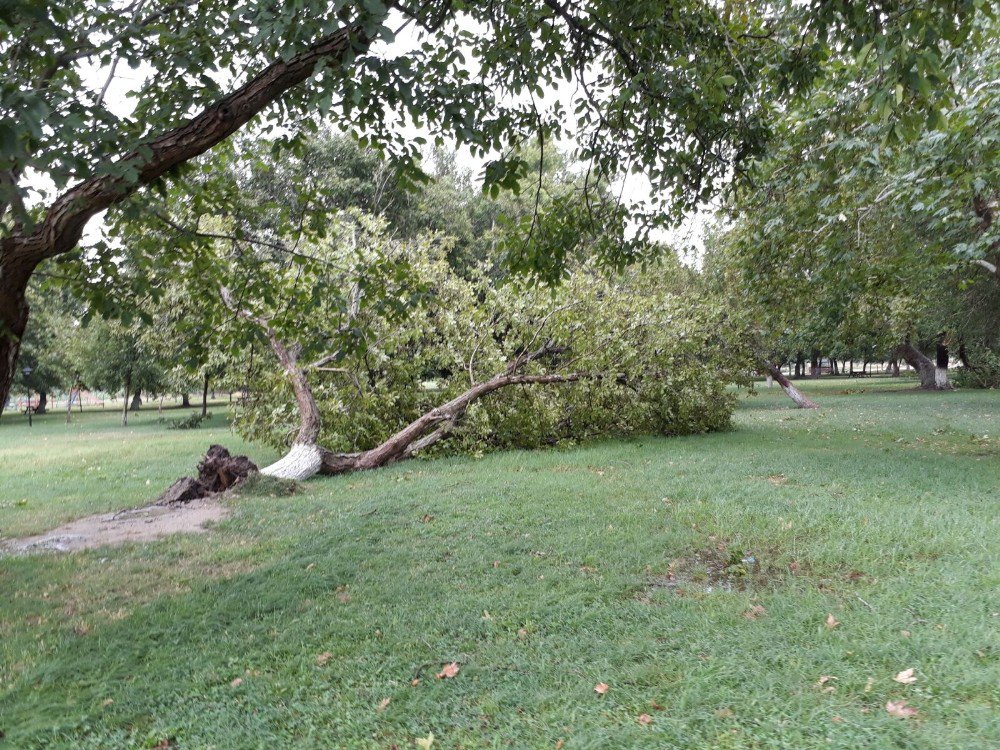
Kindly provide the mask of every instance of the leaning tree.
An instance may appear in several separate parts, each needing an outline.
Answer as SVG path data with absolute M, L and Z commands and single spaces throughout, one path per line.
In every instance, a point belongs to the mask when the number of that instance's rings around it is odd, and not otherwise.
M 531 136 L 573 135 L 601 181 L 629 170 L 645 172 L 677 211 L 705 198 L 766 141 L 768 112 L 773 100 L 810 83 L 829 54 L 871 54 L 883 61 L 872 95 L 902 90 L 902 99 L 934 100 L 922 83 L 949 66 L 949 44 L 961 43 L 982 0 L 915 2 L 716 3 L 705 0 L 667 0 L 562 2 L 558 0 L 391 0 L 313 0 L 297 3 L 218 0 L 76 0 L 55 4 L 13 0 L 0 10 L 0 209 L 0 401 L 6 400 L 28 318 L 25 289 L 38 264 L 73 253 L 90 221 L 109 208 L 141 212 L 143 189 L 189 177 L 188 163 L 250 123 L 265 130 L 326 115 L 395 155 L 404 182 L 423 178 L 412 157 L 420 148 L 397 125 L 412 123 L 484 155 L 499 154 L 484 169 L 488 190 L 516 185 L 530 166 L 505 149 Z M 540 246 L 524 259 L 550 276 L 560 274 L 565 249 Z M 112 105 L 117 75 L 131 68 L 128 112 Z M 570 113 L 545 93 L 569 80 L 576 86 Z M 555 221 L 594 220 L 609 214 L 588 210 L 555 212 Z M 637 245 L 609 243 L 602 249 L 622 262 L 634 258 Z M 274 134 L 276 146 L 295 138 L 280 129 Z M 103 250 L 113 264 L 113 247 Z

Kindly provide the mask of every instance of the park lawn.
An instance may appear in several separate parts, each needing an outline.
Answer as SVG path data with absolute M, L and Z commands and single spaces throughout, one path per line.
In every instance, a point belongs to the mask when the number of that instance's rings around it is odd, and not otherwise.
M 147 504 L 179 476 L 194 473 L 198 458 L 212 442 L 220 443 L 239 453 L 252 453 L 256 459 L 266 462 L 276 458 L 276 452 L 250 445 L 229 431 L 227 402 L 210 403 L 212 418 L 197 429 L 180 430 L 167 428 L 171 422 L 200 412 L 200 405 L 190 409 L 168 408 L 160 414 L 154 405 L 130 414 L 128 427 L 121 427 L 121 403 L 108 402 L 106 409 L 86 409 L 83 414 L 75 413 L 69 426 L 61 409 L 33 419 L 33 426 L 29 428 L 26 417 L 7 411 L 0 420 L 0 538 L 38 533 L 78 517 Z
M 248 496 L 233 500 L 234 515 L 204 536 L 176 536 L 152 545 L 0 560 L 0 748 L 406 748 L 434 733 L 433 748 L 983 748 L 1000 746 L 1000 565 L 1000 393 L 990 392 L 919 393 L 900 381 L 830 381 L 806 386 L 823 410 L 791 410 L 777 388 L 742 402 L 732 432 L 702 436 L 609 441 L 568 449 L 410 462 L 369 474 L 313 479 L 297 497 Z M 40 523 L 143 500 L 189 466 L 210 439 L 243 446 L 219 431 L 168 432 L 148 423 L 127 437 L 97 413 L 69 432 L 54 424 L 30 434 L 5 418 L 0 424 L 0 529 L 39 530 Z M 890 716 L 885 704 L 902 700 L 920 712 L 913 719 Z M 901 685 L 892 677 L 911 667 L 917 681 Z M 435 677 L 451 661 L 460 668 L 452 679 Z M 101 465 L 105 481 L 86 474 L 91 464 Z

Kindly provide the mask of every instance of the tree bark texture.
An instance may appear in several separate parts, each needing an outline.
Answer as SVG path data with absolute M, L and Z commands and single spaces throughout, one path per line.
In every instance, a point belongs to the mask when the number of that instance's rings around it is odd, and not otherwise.
M 129 408 L 130 411 L 135 412 L 140 410 L 143 402 L 141 396 L 141 389 L 136 389 L 135 393 L 133 394 Z
M 935 376 L 935 390 L 947 390 L 952 388 L 948 376 L 949 356 L 949 350 L 942 335 L 939 339 L 936 345 Z
M 4 256 L 0 251 L 0 406 L 7 403 L 16 369 L 21 340 L 26 329 L 29 312 L 26 296 L 27 284 L 34 266 L 22 263 L 3 264 Z
M 208 377 L 207 373 L 204 377 L 203 391 L 202 396 L 202 408 L 201 415 L 203 418 L 207 416 L 208 406 L 209 375 Z
M 47 393 L 44 391 L 39 391 L 39 397 L 37 405 L 35 408 L 34 412 L 36 415 L 45 414 L 47 410 Z

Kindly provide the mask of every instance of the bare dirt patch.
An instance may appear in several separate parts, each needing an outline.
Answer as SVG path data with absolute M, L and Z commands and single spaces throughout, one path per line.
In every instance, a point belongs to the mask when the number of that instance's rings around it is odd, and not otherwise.
M 675 559 L 664 573 L 656 574 L 647 570 L 647 587 L 639 592 L 638 599 L 644 603 L 650 603 L 652 595 L 659 591 L 667 591 L 679 596 L 691 596 L 698 597 L 718 593 L 767 589 L 778 582 L 778 575 L 766 565 L 761 565 L 755 552 L 729 548 L 719 541 L 715 546 L 697 552 L 687 557 Z
M 231 511 L 217 496 L 193 500 L 184 504 L 154 505 L 112 513 L 94 515 L 70 522 L 42 534 L 0 542 L 0 552 L 11 554 L 27 554 L 39 552 L 69 552 L 100 547 L 158 540 L 173 534 L 184 533 L 204 533 L 210 524 L 223 520 Z

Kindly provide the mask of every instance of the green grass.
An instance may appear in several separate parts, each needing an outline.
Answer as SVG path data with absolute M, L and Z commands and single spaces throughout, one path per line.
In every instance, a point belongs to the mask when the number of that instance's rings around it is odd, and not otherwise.
M 205 536 L 176 537 L 150 545 L 0 560 L 0 748 L 150 748 L 170 737 L 178 748 L 407 748 L 433 731 L 436 748 L 550 747 L 581 748 L 986 748 L 1000 745 L 1000 608 L 997 551 L 1000 528 L 1000 395 L 994 392 L 916 393 L 893 381 L 838 381 L 806 386 L 824 408 L 816 413 L 789 409 L 777 388 L 743 403 L 729 434 L 607 442 L 574 449 L 413 462 L 370 474 L 311 480 L 303 496 L 238 498 L 234 516 Z M 99 413 L 68 431 L 54 421 L 33 433 L 5 418 L 0 424 L 0 528 L 30 530 L 94 510 L 135 504 L 189 468 L 210 437 L 239 447 L 236 439 L 199 429 L 185 434 L 142 423 L 127 437 Z M 712 566 L 750 553 L 761 568 L 719 587 Z M 886 700 L 905 699 L 921 713 L 909 721 L 886 714 Z M 897 684 L 891 677 L 912 666 L 918 678 L 914 685 Z M 434 677 L 451 660 L 462 668 L 454 680 Z M 673 568 L 677 586 L 655 585 Z M 766 611 L 755 620 L 744 616 L 756 604 Z M 833 630 L 823 624 L 830 612 L 842 623 Z M 603 697 L 592 689 L 600 681 L 611 687 Z M 107 480 L 86 474 L 97 463 Z

